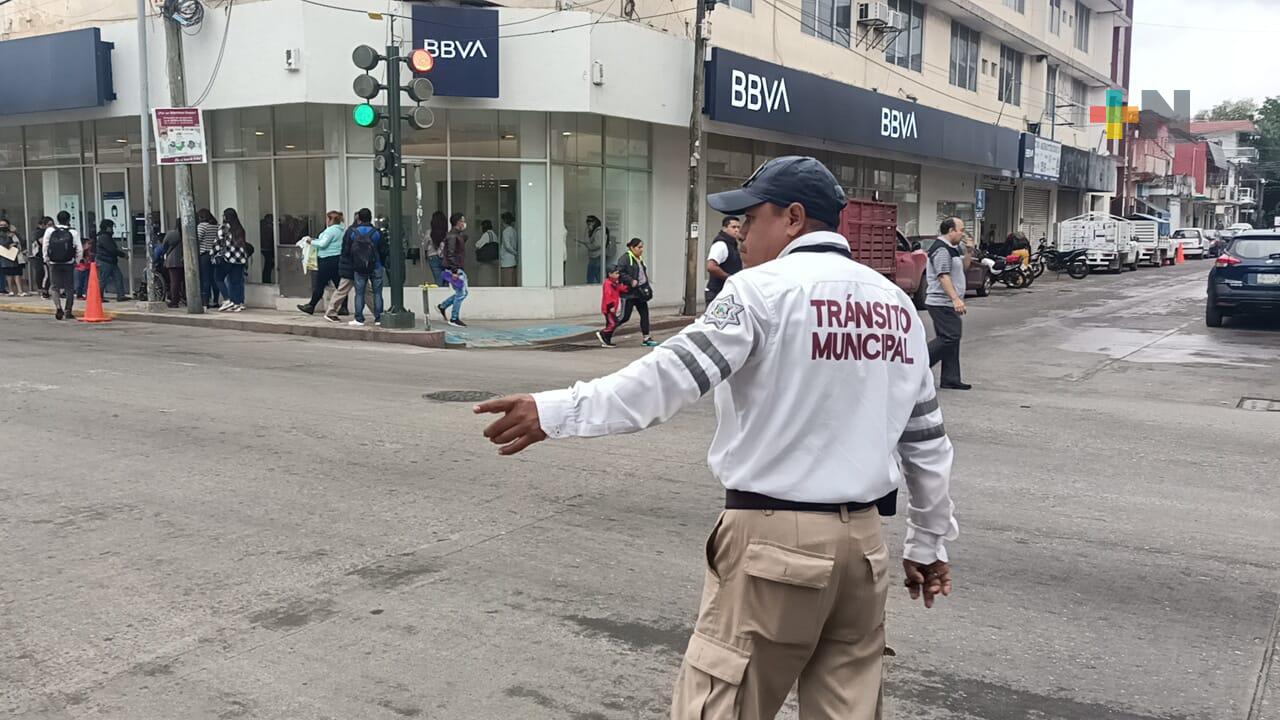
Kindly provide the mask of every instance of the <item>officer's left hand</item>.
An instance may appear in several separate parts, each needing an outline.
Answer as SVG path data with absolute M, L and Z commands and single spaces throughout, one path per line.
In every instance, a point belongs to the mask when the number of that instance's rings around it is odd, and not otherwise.
M 903 564 L 906 577 L 905 584 L 912 599 L 919 599 L 923 594 L 923 601 L 926 608 L 931 608 L 937 595 L 949 596 L 952 588 L 949 564 L 940 560 L 927 565 L 904 559 Z
M 502 417 L 494 421 L 484 430 L 484 434 L 491 442 L 502 446 L 499 450 L 500 455 L 510 455 L 520 452 L 531 445 L 546 439 L 547 435 L 542 429 L 536 403 L 532 395 L 524 394 L 504 397 L 486 401 L 475 406 L 473 410 L 476 414 L 501 413 Z

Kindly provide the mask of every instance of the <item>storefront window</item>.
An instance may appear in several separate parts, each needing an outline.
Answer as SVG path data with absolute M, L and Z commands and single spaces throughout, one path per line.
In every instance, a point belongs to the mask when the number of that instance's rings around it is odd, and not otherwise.
M 163 209 L 165 230 L 180 224 L 180 209 L 176 195 L 176 169 L 172 166 L 161 167 L 161 181 L 164 203 Z M 194 209 L 208 208 L 216 214 L 210 205 L 211 198 L 208 165 L 191 165 L 191 172 Z M 140 171 L 130 168 L 130 177 L 140 182 Z M 134 209 L 141 210 L 138 206 L 131 204 Z M 140 189 L 136 196 L 140 198 Z
M 26 165 L 31 166 L 77 165 L 82 162 L 83 139 L 79 122 L 54 124 L 27 126 L 25 130 L 26 150 Z
M 28 238 L 34 225 L 28 226 L 25 216 L 24 205 L 22 172 L 18 170 L 0 171 L 0 219 L 8 220 L 12 227 L 24 238 Z
M 141 131 L 140 122 L 135 118 L 126 118 L 99 119 L 93 123 L 97 162 L 101 164 L 128 164 L 141 162 Z
M 750 139 L 717 135 L 711 135 L 707 141 L 706 157 L 708 175 L 746 179 L 754 170 L 753 144 Z
M 437 243 L 448 229 L 448 191 L 445 160 L 412 160 L 406 163 L 406 187 L 401 190 L 403 245 L 405 252 L 405 286 L 410 288 L 437 281 L 428 264 L 434 227 Z M 351 204 L 346 224 L 353 222 L 351 215 L 361 207 L 370 207 L 376 220 L 389 218 L 390 191 L 380 188 L 370 160 L 351 160 L 349 174 Z M 372 195 L 366 196 L 366 187 Z
M 405 157 L 443 157 L 447 155 L 447 133 L 448 123 L 451 119 L 452 112 L 436 109 L 434 113 L 434 123 L 428 129 L 418 129 L 406 124 L 402 126 L 402 152 Z M 373 132 L 367 129 L 362 137 L 361 150 L 349 150 L 352 152 L 371 153 Z
M 452 212 L 463 213 L 468 221 L 464 268 L 473 286 L 480 287 L 500 286 L 501 248 L 485 249 L 480 246 L 500 242 L 504 215 L 519 218 L 520 165 L 512 163 L 471 161 L 454 161 L 452 165 Z
M 21 127 L 0 128 L 0 167 L 21 167 L 23 163 L 23 144 Z
M 272 144 L 271 109 L 266 107 L 219 110 L 205 114 L 212 134 L 211 149 L 213 157 L 222 158 L 265 157 L 271 154 Z
M 27 211 L 30 216 L 28 226 L 33 227 L 41 216 L 55 217 L 59 211 L 65 210 L 71 215 L 71 224 L 75 229 L 85 230 L 85 220 L 84 216 L 85 198 L 82 188 L 82 176 L 80 168 L 61 168 L 42 170 L 27 170 L 26 177 Z
M 602 137 L 602 118 L 596 115 L 577 113 L 552 113 L 551 122 L 551 152 L 553 160 L 589 164 L 600 164 L 603 160 Z
M 301 280 L 305 286 L 310 278 L 304 276 L 301 269 L 301 253 L 296 244 L 304 237 L 317 237 L 325 227 L 326 215 L 329 210 L 341 210 L 337 202 L 329 202 L 326 193 L 326 164 L 333 165 L 338 161 L 319 158 L 277 160 L 275 167 L 276 189 L 276 207 L 280 216 L 273 221 L 271 213 L 265 213 L 260 221 L 260 231 L 264 260 L 261 271 L 262 282 L 267 283 L 278 254 L 281 287 L 293 287 Z
M 552 238 L 562 237 L 561 267 L 552 270 L 559 270 L 564 285 L 598 284 L 603 276 L 605 250 L 608 240 L 603 220 L 602 167 L 554 165 L 552 169 Z
M 450 154 L 454 157 L 525 159 L 546 158 L 546 113 L 528 112 L 513 112 L 490 110 L 454 110 L 450 116 Z
M 274 147 L 276 155 L 337 153 L 341 129 L 339 124 L 347 119 L 341 116 L 341 107 L 335 105 L 291 104 L 274 107 Z
M 247 283 L 264 283 L 263 277 L 273 277 L 275 249 L 272 209 L 272 169 L 270 160 L 223 162 L 214 163 L 214 180 L 213 195 L 216 203 L 211 209 L 220 221 L 223 211 L 229 207 L 235 210 L 245 230 L 248 243 L 253 247 L 248 269 Z M 292 176 L 290 185 L 309 181 Z

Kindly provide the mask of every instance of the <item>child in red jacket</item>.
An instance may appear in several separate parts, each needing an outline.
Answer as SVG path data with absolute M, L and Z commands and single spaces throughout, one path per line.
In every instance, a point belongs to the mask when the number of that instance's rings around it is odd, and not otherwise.
M 602 285 L 602 299 L 601 310 L 605 318 L 605 328 L 601 331 L 597 331 L 596 335 L 603 347 L 610 348 L 616 347 L 611 338 L 618 325 L 617 312 L 620 306 L 621 296 L 626 287 L 619 278 L 619 272 L 615 269 L 608 274 Z

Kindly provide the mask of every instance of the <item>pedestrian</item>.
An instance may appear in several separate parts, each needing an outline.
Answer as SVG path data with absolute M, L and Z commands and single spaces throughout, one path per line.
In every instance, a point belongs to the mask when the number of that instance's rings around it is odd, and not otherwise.
M 633 238 L 628 242 L 626 254 L 619 258 L 616 268 L 619 270 L 621 282 L 626 288 L 622 296 L 623 312 L 618 321 L 618 326 L 625 324 L 631 317 L 633 310 L 638 313 L 642 337 L 642 345 L 652 347 L 659 344 L 652 339 L 648 303 L 652 298 L 653 294 L 646 265 L 643 260 L 644 244 L 640 238 Z
M 426 250 L 428 263 L 432 274 L 432 282 L 437 285 L 443 285 L 442 272 L 444 268 L 443 261 L 443 244 L 449 230 L 449 223 L 443 211 L 436 210 L 432 215 L 430 219 Z
M 340 283 L 339 268 L 339 256 L 342 250 L 343 236 L 346 228 L 343 224 L 344 216 L 340 211 L 333 210 L 326 214 L 326 228 L 311 242 L 311 246 L 317 250 L 317 269 L 312 275 L 312 294 L 309 302 L 296 306 L 299 310 L 307 314 L 313 314 L 317 305 L 322 302 L 326 286 L 331 284 L 336 290 Z
M 99 230 L 95 242 L 95 259 L 98 271 L 100 284 L 100 294 L 105 298 L 108 288 L 114 286 L 117 302 L 123 302 L 129 300 L 123 274 L 119 266 L 120 259 L 129 257 L 127 253 L 120 249 L 114 234 L 115 230 L 115 222 L 108 218 L 99 222 Z
M 53 225 L 53 219 L 47 216 L 43 216 L 37 221 L 36 232 L 31 236 L 29 265 L 32 270 L 32 281 L 31 288 L 39 290 L 41 299 L 49 299 L 48 284 L 49 280 L 42 245 L 42 239 L 46 230 Z
M 95 260 L 95 241 L 92 236 L 82 239 L 82 252 L 74 267 L 75 297 L 81 300 L 86 300 L 90 266 Z
M 10 254 L 0 254 L 0 276 L 3 276 L 5 288 L 10 295 L 17 297 L 26 297 L 30 294 L 23 289 L 23 277 L 26 270 L 27 261 L 26 246 L 22 238 L 11 226 L 7 219 L 0 219 L 0 248 Z
M 500 284 L 505 287 L 514 287 L 518 285 L 519 244 L 518 230 L 515 225 L 516 219 L 513 213 L 508 211 L 502 213 L 500 218 L 503 225 L 501 232 L 500 247 Z
M 738 244 L 741 222 L 737 216 L 726 216 L 722 221 L 722 227 L 710 247 L 706 267 L 709 279 L 703 296 L 709 306 L 723 287 L 726 279 L 742 269 L 742 262 Z
M 197 233 L 199 256 L 199 268 L 202 304 L 209 310 L 218 306 L 220 295 L 215 275 L 216 249 L 218 238 L 218 225 L 209 208 L 202 208 L 197 213 Z
M 343 235 L 339 257 L 339 286 L 332 296 L 324 316 L 330 322 L 340 322 L 340 316 L 347 314 L 348 300 L 355 288 L 355 274 L 353 264 L 351 242 L 354 236 L 353 231 L 364 233 L 377 233 L 382 238 L 382 231 L 371 223 L 372 214 L 367 207 L 356 212 L 354 224 L 348 228 Z M 376 308 L 370 284 L 365 291 L 366 304 Z
M 601 310 L 605 320 L 605 326 L 601 331 L 597 331 L 596 336 L 600 341 L 603 347 L 610 348 L 618 347 L 612 342 L 612 337 L 618 325 L 618 314 L 622 292 L 626 289 L 620 278 L 620 271 L 615 266 L 609 273 L 602 284 L 602 295 Z
M 371 212 L 366 207 L 356 213 L 357 223 L 348 230 L 344 238 L 342 252 L 352 270 L 355 296 L 354 319 L 348 323 L 354 326 L 362 326 L 366 323 L 364 314 L 366 293 L 372 292 L 375 325 L 381 326 L 381 318 L 384 308 L 383 291 L 385 267 L 389 260 L 388 244 L 382 232 L 371 225 Z
M 942 366 L 940 387 L 947 389 L 968 390 L 972 387 L 961 380 L 960 351 L 962 328 L 961 316 L 967 312 L 963 298 L 966 291 L 965 254 L 960 245 L 965 233 L 964 221 L 957 217 L 950 217 L 942 221 L 939 236 L 929 250 L 927 268 L 927 288 L 925 304 L 934 326 L 935 338 L 928 343 L 930 367 L 940 362 Z
M 714 388 L 718 425 L 708 456 L 709 469 L 725 488 L 725 508 L 705 545 L 706 578 L 698 617 L 676 681 L 671 713 L 675 720 L 702 718 L 773 719 L 793 686 L 798 688 L 799 718 L 880 718 L 889 562 L 877 510 L 892 512 L 900 477 L 910 490 L 903 565 L 909 594 L 929 607 L 952 588 L 945 543 L 958 534 L 948 489 L 953 450 L 944 430 L 931 375 L 924 363 L 926 336 L 908 297 L 881 274 L 852 260 L 847 240 L 834 231 L 846 199 L 836 178 L 815 159 L 791 156 L 768 161 L 739 189 L 710 196 L 707 203 L 717 211 L 744 215 L 742 234 L 746 269 L 728 279 L 719 297 L 703 316 L 658 349 L 612 375 L 561 390 L 500 398 L 478 405 L 475 412 L 503 414 L 483 432 L 506 456 L 549 437 L 591 437 L 638 431 L 668 419 Z
M 587 255 L 586 274 L 586 284 L 596 284 L 601 282 L 604 259 L 605 239 L 606 232 L 599 218 L 595 215 L 587 215 L 586 220 L 586 235 L 584 240 L 578 240 L 579 245 L 583 247 Z
M 446 268 L 442 273 L 442 278 L 446 285 L 453 290 L 453 294 L 440 304 L 436 306 L 442 317 L 449 325 L 460 327 L 467 327 L 466 323 L 461 320 L 460 311 L 463 301 L 468 297 L 469 291 L 468 279 L 464 270 Z
M 169 292 L 168 307 L 175 309 L 186 302 L 183 245 L 180 225 L 176 225 L 172 230 L 165 234 L 163 245 L 163 262 L 169 282 L 168 287 Z
M 500 243 L 491 221 L 486 219 L 480 221 L 481 234 L 475 245 L 475 254 L 478 265 L 477 272 L 478 283 L 482 286 L 496 286 L 499 282 L 499 270 L 498 265 L 500 253 Z
M 218 309 L 223 312 L 242 312 L 245 307 L 245 275 L 248 258 L 248 247 L 245 230 L 234 208 L 227 208 L 223 214 L 223 223 L 220 228 L 217 249 L 217 276 L 221 286 L 220 290 L 224 299 Z
M 75 266 L 84 258 L 84 248 L 78 231 L 70 227 L 71 218 L 67 210 L 57 212 L 56 222 L 47 228 L 41 240 L 42 252 L 46 262 L 49 282 L 49 291 L 54 303 L 56 320 L 73 319 L 73 310 L 75 295 Z

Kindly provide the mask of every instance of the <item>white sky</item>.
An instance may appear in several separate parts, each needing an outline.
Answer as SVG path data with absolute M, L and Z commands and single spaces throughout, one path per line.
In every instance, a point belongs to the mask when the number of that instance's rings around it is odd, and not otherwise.
M 1134 49 L 1131 67 L 1130 100 L 1140 104 L 1142 90 L 1159 90 L 1172 106 L 1174 89 L 1190 89 L 1193 114 L 1226 99 L 1252 97 L 1260 104 L 1265 97 L 1280 95 L 1280 53 L 1273 51 L 1280 36 L 1280 0 L 1137 0 L 1135 4 Z

